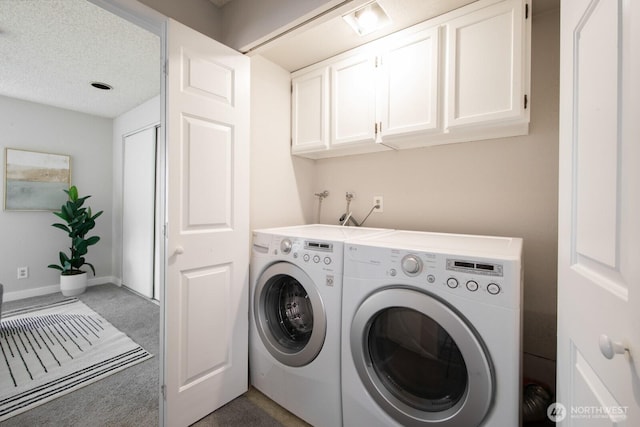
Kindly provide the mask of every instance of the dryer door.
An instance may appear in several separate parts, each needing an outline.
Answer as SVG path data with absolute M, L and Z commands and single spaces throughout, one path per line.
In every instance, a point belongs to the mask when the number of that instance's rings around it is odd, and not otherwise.
M 256 284 L 253 304 L 255 325 L 263 343 L 272 356 L 285 365 L 295 367 L 304 366 L 314 360 L 322 348 L 326 333 L 326 321 L 324 305 L 315 283 L 301 268 L 286 262 L 279 262 L 268 267 L 261 275 Z
M 493 371 L 489 356 L 482 343 L 465 319 L 442 301 L 431 295 L 415 290 L 397 287 L 384 289 L 368 297 L 357 310 L 352 322 L 350 333 L 350 345 L 356 368 L 360 377 L 368 391 L 384 411 L 401 424 L 408 426 L 478 426 L 489 412 L 494 393 Z

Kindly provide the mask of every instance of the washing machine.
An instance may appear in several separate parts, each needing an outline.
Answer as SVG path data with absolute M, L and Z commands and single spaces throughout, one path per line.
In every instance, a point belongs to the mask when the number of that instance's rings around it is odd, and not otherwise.
M 382 236 L 353 240 L 345 245 L 343 289 L 342 370 L 343 421 L 345 426 L 514 427 L 520 425 L 521 355 L 522 239 L 512 238 L 398 231 Z
M 342 425 L 340 366 L 341 315 L 343 250 L 344 243 L 347 239 L 384 233 L 390 230 L 323 225 L 302 226 L 254 230 L 250 274 L 250 313 L 249 354 L 250 378 L 252 385 L 274 401 L 304 420 L 317 427 Z

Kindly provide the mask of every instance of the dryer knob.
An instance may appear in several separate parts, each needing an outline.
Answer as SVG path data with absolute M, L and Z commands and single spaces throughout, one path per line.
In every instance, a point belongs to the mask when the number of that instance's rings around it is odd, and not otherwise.
M 282 252 L 282 253 L 286 254 L 290 253 L 290 252 L 292 248 L 292 244 L 291 240 L 287 239 L 283 239 L 281 243 L 280 248 Z
M 402 260 L 401 264 L 403 272 L 410 276 L 416 276 L 421 272 L 422 268 L 422 262 L 417 256 L 413 255 L 406 255 Z

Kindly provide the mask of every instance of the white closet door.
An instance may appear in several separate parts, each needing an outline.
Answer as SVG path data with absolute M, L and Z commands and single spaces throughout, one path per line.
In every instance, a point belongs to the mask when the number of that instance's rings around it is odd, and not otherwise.
M 129 288 L 149 298 L 153 298 L 154 260 L 155 199 L 156 127 L 151 127 L 124 138 L 123 219 L 123 284 Z
M 248 387 L 248 345 L 249 187 L 249 89 L 250 67 L 249 58 L 173 20 L 169 20 L 166 129 L 167 159 L 167 258 L 164 294 L 164 380 L 166 395 L 163 417 L 166 425 L 172 427 L 188 426 L 245 392 Z
M 640 190 L 640 147 L 638 143 L 640 108 L 640 3 L 636 1 L 563 0 L 561 4 L 560 86 L 558 276 L 558 314 L 557 405 L 549 412 L 562 427 L 603 427 L 640 426 L 640 262 Z

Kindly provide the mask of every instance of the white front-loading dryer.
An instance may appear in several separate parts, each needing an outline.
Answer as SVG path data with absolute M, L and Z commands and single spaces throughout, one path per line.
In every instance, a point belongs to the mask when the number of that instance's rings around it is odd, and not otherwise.
M 250 313 L 249 354 L 250 378 L 252 385 L 274 401 L 304 420 L 317 427 L 342 425 L 340 358 L 343 245 L 347 239 L 389 232 L 389 230 L 325 225 L 302 226 L 255 230 L 253 234 L 253 243 L 250 270 Z
M 343 286 L 342 370 L 343 421 L 345 426 L 355 426 L 512 427 L 520 426 L 521 367 L 521 261 L 522 239 L 509 238 L 397 231 L 383 236 L 353 240 L 346 244 Z

